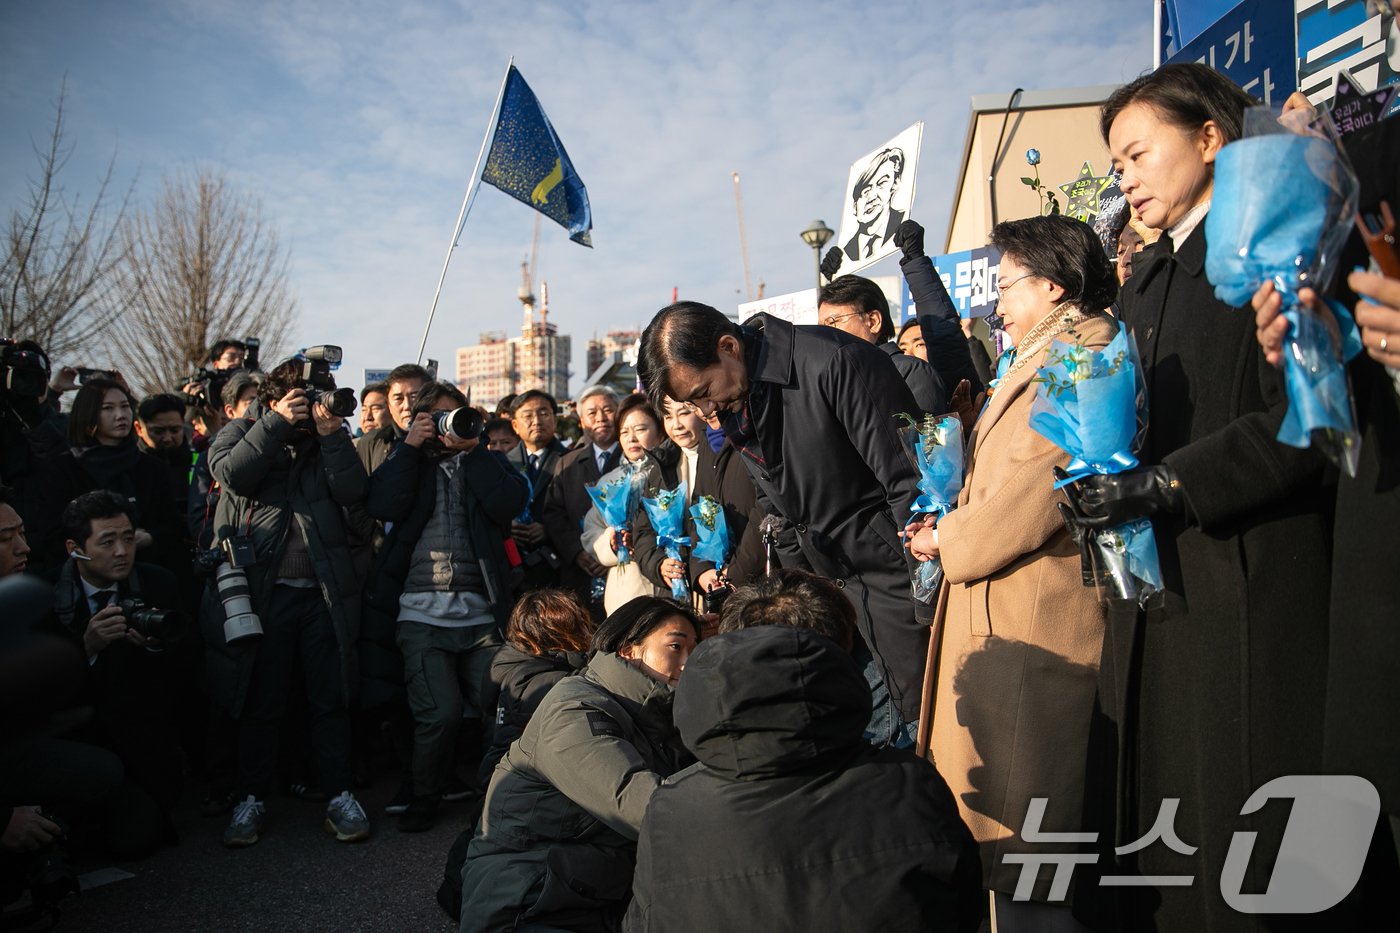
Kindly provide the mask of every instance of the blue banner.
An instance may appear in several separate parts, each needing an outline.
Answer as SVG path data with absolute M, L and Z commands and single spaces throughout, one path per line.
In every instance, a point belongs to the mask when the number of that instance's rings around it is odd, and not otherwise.
M 1168 63 L 1200 62 L 1227 76 L 1246 91 L 1266 104 L 1280 103 L 1297 88 L 1293 13 L 1289 4 L 1278 0 L 1245 0 L 1236 5 L 1169 58 Z
M 998 295 L 997 287 L 1000 256 L 998 251 L 989 246 L 956 253 L 931 257 L 936 270 L 961 317 L 984 317 L 995 311 Z M 901 324 L 918 314 L 906 281 L 901 276 Z
M 1394 19 L 1368 8 L 1365 0 L 1296 0 L 1298 88 L 1316 104 L 1330 103 L 1334 95 L 1336 74 L 1343 69 L 1349 71 L 1362 91 L 1370 91 L 1396 82 L 1400 74 L 1400 32 Z
M 536 97 L 517 69 L 511 65 L 492 143 L 483 173 L 482 180 L 537 210 L 567 229 L 573 241 L 591 247 L 591 211 L 586 189 Z

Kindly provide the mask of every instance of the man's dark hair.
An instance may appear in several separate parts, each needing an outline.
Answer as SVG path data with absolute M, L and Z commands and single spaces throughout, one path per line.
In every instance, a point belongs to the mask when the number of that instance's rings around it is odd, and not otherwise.
M 485 421 L 483 428 L 483 434 L 489 438 L 490 434 L 495 431 L 509 431 L 512 435 L 515 433 L 510 420 L 505 418 L 498 417 L 494 417 Z
M 725 334 L 741 337 L 740 326 L 713 307 L 698 302 L 686 301 L 673 304 L 660 310 L 643 332 L 639 345 L 636 369 L 645 391 L 656 409 L 664 408 L 664 397 L 673 394 L 668 380 L 670 368 L 678 365 L 702 369 L 718 362 L 718 341 Z
M 508 394 L 498 401 L 494 411 L 495 417 L 509 418 L 511 414 L 516 397 L 516 394 Z
M 303 377 L 304 361 L 293 358 L 278 364 L 266 375 L 259 387 L 258 400 L 266 406 L 270 406 L 296 388 L 306 386 Z M 334 374 L 327 374 L 332 386 L 334 385 Z
M 415 380 L 425 385 L 432 381 L 428 371 L 423 367 L 417 364 L 402 364 L 392 369 L 385 381 L 386 388 L 397 382 Z
M 1259 104 L 1229 78 L 1203 64 L 1193 62 L 1165 65 L 1122 86 L 1112 93 L 1102 106 L 1100 113 L 1100 130 L 1106 145 L 1113 122 L 1123 110 L 1133 103 L 1148 104 L 1167 122 L 1188 133 L 1198 131 L 1208 120 L 1218 124 L 1225 144 L 1240 139 L 1243 133 L 1243 117 L 1245 110 Z
M 411 411 L 412 415 L 427 412 L 431 412 L 441 399 L 450 398 L 456 407 L 467 407 L 469 403 L 464 393 L 454 384 L 444 381 L 427 382 L 420 391 Z
M 183 420 L 186 407 L 184 399 L 171 393 L 159 393 L 147 397 L 141 401 L 137 409 L 137 416 L 141 421 L 146 422 L 158 415 L 171 412 L 179 414 Z
M 833 581 L 812 573 L 792 568 L 786 568 L 753 584 L 737 588 L 725 602 L 722 610 L 719 631 L 723 634 L 758 625 L 783 625 L 811 630 L 830 639 L 849 653 L 854 646 L 856 635 L 856 614 L 853 606 Z
M 73 540 L 83 546 L 92 533 L 93 520 L 113 518 L 123 514 L 130 520 L 134 529 L 136 522 L 133 507 L 125 497 L 113 491 L 102 489 L 82 494 L 67 504 L 62 515 L 61 526 L 66 540 Z
M 213 344 L 209 352 L 208 363 L 212 364 L 217 362 L 227 349 L 233 348 L 247 353 L 247 345 L 241 341 L 230 339 L 221 339 Z
M 558 414 L 558 404 L 555 398 L 550 394 L 541 389 L 530 389 L 515 396 L 510 408 L 510 414 L 513 419 L 523 406 L 530 402 L 541 399 L 545 400 L 553 413 Z
M 614 423 L 619 431 L 626 415 L 635 410 L 642 410 L 651 419 L 658 430 L 664 431 L 662 420 L 646 395 L 639 393 L 631 393 L 622 400 L 618 407 Z
M 364 386 L 359 395 L 360 404 L 363 405 L 368 395 L 377 392 L 383 394 L 387 397 L 388 391 L 388 386 L 386 382 L 373 382 Z
M 896 185 L 902 177 L 906 157 L 901 149 L 894 147 L 887 147 L 875 155 L 853 185 L 851 192 L 852 202 L 858 201 L 861 193 L 871 182 L 881 166 L 888 161 L 894 164 L 894 181 Z
M 0 505 L 7 505 L 14 507 L 17 500 L 17 495 L 15 491 L 12 487 L 6 485 L 0 484 Z
M 592 637 L 591 648 L 593 652 L 615 653 L 623 648 L 640 643 L 651 632 L 665 621 L 676 616 L 683 618 L 694 628 L 697 639 L 701 636 L 700 621 L 691 610 L 667 599 L 648 596 L 639 596 L 620 607 L 602 623 Z
M 1049 215 L 1000 222 L 992 231 L 991 242 L 1004 256 L 1011 256 L 1032 275 L 1046 279 L 1064 288 L 1065 300 L 1074 302 L 1089 311 L 1102 311 L 1116 300 L 1119 286 L 1114 268 L 1105 254 L 1099 238 L 1086 223 L 1063 215 Z
M 247 370 L 235 371 L 227 380 L 221 392 L 221 400 L 223 404 L 231 408 L 236 408 L 240 398 L 249 387 L 259 387 L 263 380 L 259 375 Z
M 833 280 L 821 290 L 818 303 L 852 307 L 863 312 L 880 312 L 881 324 L 877 332 L 877 343 L 885 343 L 894 337 L 894 327 L 885 293 L 873 280 L 856 275 L 842 275 Z
M 136 401 L 118 382 L 104 377 L 94 377 L 83 383 L 76 394 L 67 422 L 67 440 L 72 447 L 86 447 L 96 443 L 93 436 L 105 397 L 109 390 L 116 389 L 125 394 L 134 412 Z

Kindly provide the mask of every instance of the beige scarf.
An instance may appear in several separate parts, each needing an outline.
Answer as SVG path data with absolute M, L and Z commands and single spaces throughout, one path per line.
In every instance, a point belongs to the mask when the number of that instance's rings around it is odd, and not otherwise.
M 1016 348 L 1014 360 L 1003 376 L 995 380 L 988 392 L 989 399 L 1021 369 L 1028 365 L 1049 342 L 1057 336 L 1071 330 L 1095 315 L 1075 304 L 1067 301 L 1055 306 L 1052 311 L 1025 335 Z

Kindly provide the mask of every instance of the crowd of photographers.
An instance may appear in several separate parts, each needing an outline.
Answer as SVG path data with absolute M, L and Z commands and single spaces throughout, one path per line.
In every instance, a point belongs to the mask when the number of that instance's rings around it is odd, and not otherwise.
M 1345 925 L 1389 896 L 1396 871 L 1394 688 L 1394 596 L 1376 587 L 1393 562 L 1400 286 L 1361 272 L 1346 282 L 1368 352 L 1351 365 L 1365 437 L 1357 479 L 1327 472 L 1321 456 L 1273 440 L 1285 407 L 1277 365 L 1285 335 L 1275 297 L 1261 288 L 1250 317 L 1214 299 L 1201 270 L 1216 151 L 1237 136 L 1247 96 L 1205 66 L 1168 66 L 1115 92 L 1101 118 L 1136 225 L 1107 240 L 1081 222 L 1049 215 L 997 224 L 1001 328 L 1013 345 L 993 366 L 959 318 L 910 219 L 892 234 L 920 317 L 897 332 L 882 290 L 828 254 L 817 327 L 760 315 L 741 326 L 710 306 L 684 301 L 659 311 L 640 339 L 636 393 L 591 384 L 567 404 L 532 388 L 485 412 L 428 368 L 406 363 L 357 393 L 335 386 L 339 347 L 314 346 L 262 372 L 255 341 L 220 340 L 180 390 L 136 400 L 120 373 L 54 367 L 36 343 L 3 344 L 0 579 L 4 601 L 0 789 L 5 899 L 27 884 L 42 905 L 74 887 L 62 844 L 78 839 L 125 860 L 177 841 L 172 806 L 193 791 L 231 849 L 250 847 L 286 817 L 285 794 L 324 802 L 323 828 L 342 843 L 367 839 L 375 822 L 355 794 L 387 760 L 401 782 L 384 811 L 402 833 L 428 830 L 464 799 L 438 899 L 464 930 L 907 929 L 1254 929 L 1252 917 L 1226 908 L 1216 884 L 1244 830 L 1279 850 L 1288 812 L 1253 813 L 1243 801 L 1268 777 L 1355 772 L 1379 790 L 1382 811 L 1360 886 L 1324 922 Z M 1137 335 L 1152 411 L 1138 469 L 1065 480 L 1069 454 L 1030 426 L 1036 368 L 1070 345 L 1102 350 L 1123 324 Z M 1161 602 L 1105 601 L 1086 582 L 1085 534 L 1135 519 L 1151 522 L 1162 557 Z M 933 494 L 893 420 L 945 414 L 950 442 L 966 448 L 956 507 L 934 521 L 910 513 Z M 1394 120 L 1352 141 L 1364 208 L 1396 195 Z M 1094 881 L 1113 872 L 1200 876 L 1121 895 Z M 1072 886 L 1022 867 L 1057 853 L 1084 867 Z M 619 517 L 596 498 L 622 481 L 647 502 Z M 942 582 L 929 599 L 911 598 L 910 583 L 938 558 Z M 722 555 L 698 548 L 715 509 L 729 534 Z

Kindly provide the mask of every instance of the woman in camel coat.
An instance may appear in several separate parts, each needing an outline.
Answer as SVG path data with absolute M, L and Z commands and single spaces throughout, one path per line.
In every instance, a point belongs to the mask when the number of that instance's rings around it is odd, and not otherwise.
M 1048 797 L 1041 832 L 1081 832 L 1086 753 L 1105 619 L 1095 590 L 1082 583 L 1080 554 L 1055 507 L 1064 495 L 1054 489 L 1053 467 L 1068 465 L 1069 455 L 1029 427 L 1037 371 L 1053 347 L 1078 344 L 1102 350 L 1116 334 L 1117 323 L 1103 311 L 1117 295 L 1114 271 L 1089 226 L 1057 215 L 1000 223 L 993 231 L 991 243 L 1001 250 L 999 311 L 1017 348 L 1012 364 L 997 382 L 968 442 L 967 473 L 957 508 L 910 540 L 916 557 L 941 556 L 944 573 L 935 622 L 933 707 L 922 712 L 925 729 L 932 718 L 931 755 L 958 799 L 961 813 L 982 848 L 984 884 L 990 891 L 998 929 L 1076 929 L 1065 898 L 1047 904 L 1053 870 L 1040 870 L 1031 902 L 1011 903 L 1022 865 L 1005 861 L 1008 854 L 1074 851 L 1074 847 L 1027 843 L 1020 837 L 1032 797 Z

